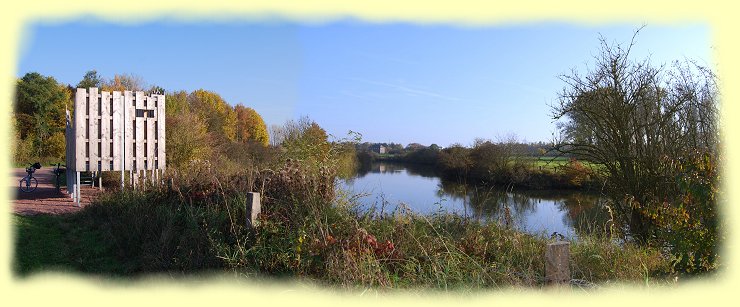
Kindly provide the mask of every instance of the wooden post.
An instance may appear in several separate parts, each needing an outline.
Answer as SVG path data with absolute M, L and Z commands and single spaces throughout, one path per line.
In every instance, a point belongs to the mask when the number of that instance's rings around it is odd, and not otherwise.
M 70 182 L 69 180 L 68 183 L 68 192 L 70 192 L 70 195 L 74 203 L 75 202 L 76 204 L 77 190 L 77 184 L 76 177 L 72 175 L 76 173 L 76 172 L 72 173 L 69 173 Z
M 155 105 L 156 109 L 157 118 L 155 132 L 154 136 L 156 140 L 157 146 L 157 152 L 155 155 L 158 164 L 158 168 L 164 170 L 166 165 L 166 150 L 165 152 L 166 144 L 166 127 L 165 125 L 166 121 L 165 114 L 166 110 L 165 105 L 165 95 L 156 95 Z
M 545 255 L 546 260 L 545 267 L 545 274 L 546 284 L 568 285 L 571 279 L 569 267 L 569 242 L 563 241 L 556 241 L 558 242 L 551 243 L 547 245 L 547 249 Z
M 113 164 L 113 170 L 125 171 L 125 167 L 123 166 L 125 155 L 124 149 L 125 143 L 125 135 L 124 135 L 126 119 L 124 117 L 125 103 L 121 91 L 112 91 L 112 124 L 111 129 L 113 133 L 112 138 L 113 154 L 112 158 Z M 121 188 L 124 188 L 124 176 L 122 171 L 121 182 Z
M 98 145 L 100 142 L 99 134 L 98 136 L 99 102 L 100 96 L 97 88 L 89 88 L 88 98 L 87 102 L 89 111 L 86 118 L 87 124 L 87 132 L 85 136 L 86 138 L 88 149 L 87 148 L 89 165 L 86 171 L 99 171 L 98 164 L 100 160 L 100 153 L 98 150 Z M 93 182 L 91 186 L 95 186 Z
M 87 158 L 85 155 L 87 134 L 87 130 L 85 124 L 87 105 L 87 89 L 77 89 L 77 91 L 74 112 L 74 124 L 75 160 L 75 165 L 71 168 L 76 171 L 85 170 L 85 162 Z M 76 184 L 79 185 L 79 179 Z
M 81 188 L 80 187 L 81 183 L 80 178 L 80 172 L 76 172 L 76 182 L 75 186 L 76 204 L 79 208 L 80 206 L 80 199 L 81 197 L 80 192 Z
M 260 193 L 254 192 L 247 193 L 246 210 L 247 214 L 246 215 L 246 224 L 248 228 L 255 228 L 259 226 L 258 223 L 257 218 L 261 211 Z
M 112 146 L 113 133 L 112 124 L 112 110 L 111 106 L 112 102 L 112 97 L 109 91 L 101 91 L 100 96 L 99 121 L 99 127 L 100 153 L 99 151 L 100 163 L 99 172 L 112 171 L 113 155 L 114 150 Z M 102 184 L 100 186 L 102 190 Z
M 131 178 L 131 185 L 134 190 L 135 190 L 137 186 L 137 182 L 135 181 L 139 178 L 138 177 L 137 171 L 136 171 L 132 169 L 130 174 Z

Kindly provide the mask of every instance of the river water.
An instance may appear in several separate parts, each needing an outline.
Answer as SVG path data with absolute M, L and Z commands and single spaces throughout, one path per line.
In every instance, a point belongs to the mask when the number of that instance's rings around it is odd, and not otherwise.
M 417 165 L 379 162 L 372 164 L 369 169 L 362 170 L 350 179 L 341 181 L 339 186 L 353 195 L 358 195 L 364 210 L 373 210 L 377 213 L 389 214 L 401 206 L 422 214 L 433 214 L 441 212 L 454 213 L 485 222 L 495 222 L 510 226 L 527 233 L 549 237 L 556 233 L 570 239 L 577 239 L 579 233 L 588 232 L 595 227 L 603 227 L 607 218 L 602 205 L 605 199 L 593 194 L 574 191 L 507 191 L 490 187 L 474 185 L 441 179 L 432 168 Z

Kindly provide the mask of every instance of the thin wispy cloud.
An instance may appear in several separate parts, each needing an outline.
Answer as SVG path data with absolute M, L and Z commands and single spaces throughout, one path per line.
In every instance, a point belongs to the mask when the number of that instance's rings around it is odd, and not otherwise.
M 405 64 L 410 65 L 416 65 L 420 63 L 413 61 L 394 57 L 390 57 L 385 55 L 380 55 L 362 52 L 358 52 L 357 55 L 370 59 L 375 60 Z
M 517 87 L 525 91 L 530 92 L 535 92 L 547 95 L 553 94 L 540 88 L 534 86 L 528 85 L 522 83 L 514 82 L 503 80 L 497 79 L 499 80 L 494 80 L 494 83 L 497 83 L 506 86 L 512 86 Z
M 409 87 L 404 85 L 390 83 L 378 81 L 364 79 L 358 78 L 348 78 L 351 80 L 369 84 L 391 88 L 404 93 L 423 96 L 435 98 L 443 100 L 452 101 L 459 101 L 463 100 L 463 99 L 438 93 L 423 89 Z
M 255 81 L 265 83 L 279 84 L 283 84 L 287 82 L 285 82 L 280 80 L 269 78 L 265 78 L 253 76 L 242 76 L 243 80 L 248 81 Z
M 356 98 L 367 101 L 372 102 L 376 102 L 376 100 L 369 97 L 357 94 L 347 91 L 342 91 L 339 93 L 345 96 Z

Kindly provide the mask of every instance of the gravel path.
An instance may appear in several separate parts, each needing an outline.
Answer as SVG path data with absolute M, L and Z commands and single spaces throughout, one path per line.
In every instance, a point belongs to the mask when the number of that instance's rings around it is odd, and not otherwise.
M 67 194 L 67 190 L 63 187 L 59 193 L 53 185 L 54 177 L 52 171 L 53 167 L 48 167 L 44 166 L 33 174 L 38 179 L 38 186 L 35 191 L 28 193 L 21 192 L 19 189 L 19 181 L 26 175 L 25 169 L 21 168 L 13 169 L 11 184 L 13 184 L 15 195 L 13 203 L 13 212 L 22 215 L 51 214 L 62 214 L 75 212 L 87 205 L 99 195 L 100 191 L 96 188 L 85 186 L 81 187 L 81 191 L 82 197 L 80 207 L 76 206 L 71 197 Z

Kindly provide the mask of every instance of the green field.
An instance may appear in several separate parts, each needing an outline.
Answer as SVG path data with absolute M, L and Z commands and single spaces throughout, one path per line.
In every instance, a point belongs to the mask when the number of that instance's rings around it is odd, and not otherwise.
M 104 239 L 104 234 L 89 225 L 82 225 L 71 216 L 43 215 L 27 216 L 13 215 L 13 223 L 17 229 L 16 244 L 13 265 L 15 271 L 22 276 L 37 272 L 50 270 L 66 272 L 78 272 L 116 274 L 124 268 L 111 251 L 111 244 L 109 240 Z
M 567 167 L 570 162 L 570 158 L 566 157 L 524 157 L 518 159 L 523 159 L 524 161 L 532 163 L 533 168 L 547 171 L 551 171 L 555 172 L 560 171 Z M 577 161 L 584 166 L 593 170 L 597 170 L 603 167 L 602 165 L 585 161 Z

